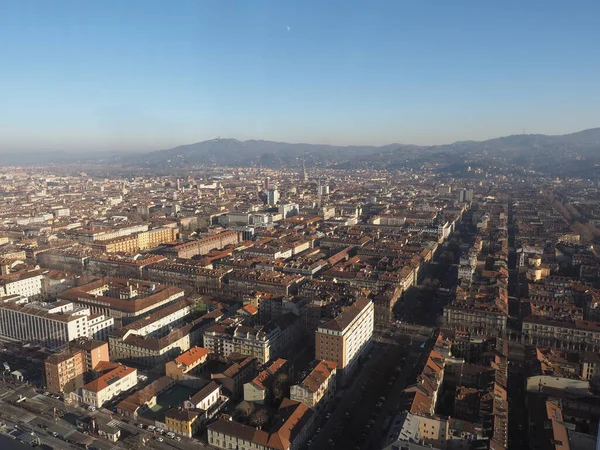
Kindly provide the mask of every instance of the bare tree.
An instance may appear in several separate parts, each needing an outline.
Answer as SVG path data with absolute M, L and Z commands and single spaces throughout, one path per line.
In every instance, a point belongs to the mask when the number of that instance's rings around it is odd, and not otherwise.
M 287 373 L 282 372 L 277 375 L 273 385 L 273 395 L 276 400 L 281 400 L 286 394 L 287 386 L 289 377 Z
M 249 417 L 249 423 L 253 426 L 261 428 L 267 424 L 269 420 L 268 411 L 264 408 L 257 408 Z

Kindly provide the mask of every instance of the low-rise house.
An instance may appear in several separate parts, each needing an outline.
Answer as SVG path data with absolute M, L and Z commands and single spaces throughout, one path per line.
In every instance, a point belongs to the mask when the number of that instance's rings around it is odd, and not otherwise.
M 190 398 L 184 401 L 184 407 L 187 409 L 202 410 L 207 411 L 220 400 L 221 386 L 214 381 L 211 381 L 204 387 Z
M 210 358 L 211 352 L 205 348 L 199 347 L 192 347 L 187 351 L 180 355 L 172 361 L 167 362 L 165 366 L 166 375 L 176 380 L 183 380 L 191 377 L 192 372 L 200 371 L 201 369 Z
M 264 370 L 257 375 L 253 380 L 244 385 L 244 400 L 250 402 L 261 404 L 269 403 L 277 397 L 282 398 L 287 388 L 287 383 L 289 378 L 290 366 L 286 360 L 282 359 L 278 359 L 271 364 Z
M 117 404 L 117 412 L 122 416 L 137 419 L 138 415 L 142 414 L 149 409 L 156 405 L 157 397 L 164 392 L 168 390 L 175 385 L 175 380 L 167 376 L 165 376 L 156 380 L 147 386 L 131 395 Z
M 201 422 L 199 419 L 201 415 L 199 412 L 181 408 L 172 408 L 165 412 L 165 423 L 167 432 L 172 432 L 176 434 L 188 437 L 192 437 L 198 430 Z

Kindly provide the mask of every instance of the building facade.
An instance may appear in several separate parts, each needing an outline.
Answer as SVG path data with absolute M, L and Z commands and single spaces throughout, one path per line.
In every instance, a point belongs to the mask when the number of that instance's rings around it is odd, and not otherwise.
M 367 351 L 371 344 L 374 326 L 374 306 L 372 300 L 365 298 L 358 298 L 355 303 L 345 309 L 334 319 L 319 326 L 315 334 L 316 338 L 316 347 L 315 351 L 317 359 L 335 362 L 340 375 L 345 376 L 353 372 L 356 367 L 360 357 Z

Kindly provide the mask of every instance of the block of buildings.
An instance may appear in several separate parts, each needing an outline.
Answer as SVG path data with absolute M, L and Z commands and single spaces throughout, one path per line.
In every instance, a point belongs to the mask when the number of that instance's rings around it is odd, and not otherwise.
M 285 398 L 278 410 L 278 419 L 273 432 L 269 433 L 250 426 L 241 424 L 230 420 L 220 419 L 208 425 L 208 442 L 211 446 L 222 449 L 243 448 L 261 450 L 294 450 L 301 447 L 311 434 L 314 420 L 314 414 L 312 410 L 302 403 L 293 401 Z
M 218 322 L 224 314 L 219 310 L 215 310 L 189 322 L 175 322 L 179 324 L 166 323 L 150 332 L 150 328 L 145 328 L 144 333 L 138 334 L 139 328 L 135 333 L 128 329 L 123 333 L 117 333 L 109 336 L 109 345 L 111 356 L 114 360 L 131 361 L 148 367 L 161 366 L 187 350 L 202 343 L 202 339 L 204 332 Z M 166 307 L 164 311 L 158 311 L 154 316 L 163 319 L 165 314 L 169 314 L 170 310 Z M 177 316 L 177 311 L 171 314 L 171 317 Z M 147 322 L 142 318 L 143 323 Z
M 184 296 L 184 291 L 180 288 L 142 281 L 105 277 L 99 280 L 69 290 L 59 295 L 58 299 L 66 300 L 90 308 L 92 312 L 106 315 L 114 318 L 117 323 L 126 324 L 157 309 L 176 301 Z

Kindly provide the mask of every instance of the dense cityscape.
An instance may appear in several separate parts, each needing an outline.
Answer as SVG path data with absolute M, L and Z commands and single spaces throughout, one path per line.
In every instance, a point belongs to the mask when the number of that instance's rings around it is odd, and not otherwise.
M 73 165 L 3 167 L 0 171 L 0 339 L 1 343 L 0 432 L 17 442 L 49 449 L 192 448 L 254 450 L 344 449 L 371 450 L 596 449 L 600 410 L 600 185 L 597 179 L 558 178 L 537 173 L 506 176 L 506 170 L 468 169 L 454 176 L 427 166 L 407 170 L 333 169 L 303 164 L 291 169 L 192 166 L 169 175 L 145 172 L 102 176 Z

